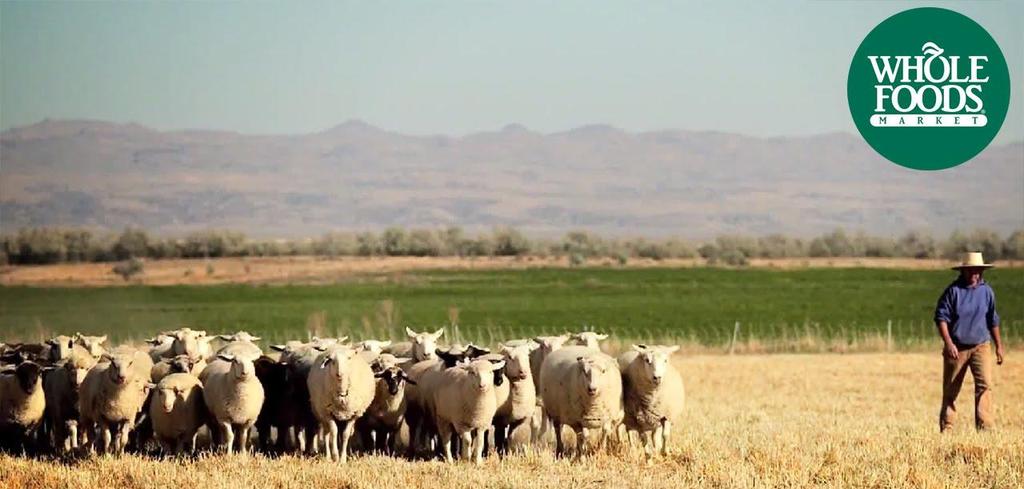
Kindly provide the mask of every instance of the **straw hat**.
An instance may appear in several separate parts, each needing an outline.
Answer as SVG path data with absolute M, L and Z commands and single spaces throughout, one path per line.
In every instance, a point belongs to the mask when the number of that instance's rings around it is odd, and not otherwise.
M 987 263 L 985 263 L 981 252 L 967 252 L 963 253 L 961 263 L 950 268 L 957 270 L 964 268 L 990 268 L 994 265 Z

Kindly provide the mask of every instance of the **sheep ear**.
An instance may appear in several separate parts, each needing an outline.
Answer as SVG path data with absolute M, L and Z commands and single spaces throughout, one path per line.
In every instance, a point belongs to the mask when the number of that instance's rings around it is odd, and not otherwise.
M 104 336 L 100 336 L 97 341 L 99 343 L 103 343 L 107 341 L 107 335 L 102 335 Z
M 435 340 L 443 336 L 444 332 L 444 328 L 442 328 L 436 331 L 431 335 Z
M 270 348 L 275 351 L 282 352 L 286 351 L 286 346 L 284 345 L 270 345 Z
M 393 341 L 387 340 L 383 341 L 381 341 L 380 340 L 379 345 L 381 348 L 385 348 L 391 345 Z
M 496 362 L 492 361 L 491 363 L 492 369 L 492 371 L 496 371 L 500 370 L 504 368 L 506 362 L 504 361 L 498 361 Z
M 376 378 L 380 378 L 384 377 L 385 373 L 385 370 L 380 370 L 376 372 L 375 372 L 373 376 Z
M 680 346 L 678 345 L 672 345 L 674 346 L 667 347 L 666 350 L 667 353 L 670 354 L 676 353 L 680 348 Z
M 204 343 L 208 343 L 213 341 L 213 340 L 218 338 L 215 336 L 202 336 L 197 339 L 197 340 Z
M 218 358 L 225 361 L 232 362 L 235 358 L 235 356 L 231 354 L 226 353 L 222 353 L 217 355 Z
M 100 360 L 103 361 L 108 361 L 108 362 L 113 360 L 113 357 L 108 353 L 104 353 L 103 355 L 102 353 Z
M 417 333 L 412 330 L 408 327 L 406 327 L 405 330 L 407 335 L 410 339 L 414 339 L 417 335 Z
M 535 337 L 531 340 L 538 346 L 539 346 L 544 343 L 544 340 L 542 338 L 538 337 Z
M 50 339 L 45 341 L 45 343 L 52 346 L 56 346 L 58 343 L 56 339 Z
M 348 341 L 349 337 L 347 336 L 344 336 L 337 338 L 337 343 L 343 343 L 347 341 Z
M 201 330 L 199 331 L 195 331 L 196 335 L 200 337 L 206 337 L 207 333 L 205 330 Z
M 631 346 L 633 350 L 638 352 L 642 352 L 646 350 L 647 346 L 643 344 L 635 344 Z
M 251 336 L 250 339 L 250 341 L 259 341 L 263 338 L 255 336 Z
M 605 340 L 610 336 L 607 334 L 598 334 L 596 336 L 598 340 Z
M 330 363 L 332 361 L 332 357 L 328 356 L 321 362 L 320 367 L 321 368 L 325 368 L 329 362 Z
M 232 341 L 233 337 L 233 335 L 229 335 L 221 334 L 217 336 L 222 340 L 227 341 Z

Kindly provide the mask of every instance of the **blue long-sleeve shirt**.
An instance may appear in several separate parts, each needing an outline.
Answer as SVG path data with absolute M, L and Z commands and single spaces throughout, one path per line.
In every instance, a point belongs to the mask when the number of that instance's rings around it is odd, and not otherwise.
M 999 317 L 996 311 L 996 302 L 994 292 L 990 286 L 982 280 L 974 287 L 967 286 L 965 282 L 959 278 L 946 288 L 938 301 L 935 312 L 935 321 L 946 321 L 949 326 L 949 333 L 954 343 L 958 345 L 974 345 L 991 341 L 990 329 L 1000 323 Z

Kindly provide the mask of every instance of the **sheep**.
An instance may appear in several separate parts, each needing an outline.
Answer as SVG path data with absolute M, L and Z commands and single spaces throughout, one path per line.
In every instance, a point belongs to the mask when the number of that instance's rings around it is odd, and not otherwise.
M 243 357 L 253 361 L 263 355 L 262 351 L 254 342 L 262 338 L 251 335 L 243 330 L 233 335 L 220 335 L 221 340 L 230 342 L 217 351 L 218 355 L 227 355 Z
M 541 367 L 544 361 L 547 356 L 563 347 L 570 337 L 568 333 L 558 336 L 539 336 L 532 339 L 539 346 L 530 352 L 530 365 L 534 380 L 534 384 L 539 387 L 540 385 L 540 377 Z
M 560 349 L 548 355 L 541 367 L 541 394 L 546 412 L 553 423 L 556 441 L 556 455 L 560 457 L 565 455 L 561 427 L 566 424 L 575 430 L 577 438 L 577 459 L 583 455 L 589 430 L 601 430 L 600 442 L 604 442 L 604 436 L 623 418 L 622 383 L 621 376 L 614 359 L 607 355 L 584 346 L 568 346 Z
M 399 431 L 404 421 L 406 405 L 405 387 L 407 383 L 415 386 L 415 381 L 411 380 L 406 372 L 399 367 L 408 359 L 400 359 L 388 354 L 383 354 L 370 365 L 376 379 L 376 389 L 373 400 L 361 419 L 359 419 L 357 428 L 364 436 L 364 446 L 373 446 L 376 451 L 394 453 L 396 440 Z
M 148 353 L 154 363 L 159 362 L 161 359 L 173 356 L 174 335 L 166 333 L 158 333 L 155 337 L 145 340 L 145 343 L 149 345 Z
M 503 346 L 500 351 L 504 361 L 504 374 L 507 381 L 503 385 L 496 387 L 497 410 L 494 419 L 495 447 L 499 455 L 506 455 L 509 450 L 509 439 L 518 427 L 526 421 L 531 419 L 536 409 L 537 394 L 530 368 L 529 354 L 531 350 L 531 345 L 521 344 L 517 346 Z
M 98 448 L 105 452 L 122 453 L 129 440 L 129 436 L 141 411 L 145 404 L 149 390 L 154 385 L 149 382 L 152 362 L 149 356 L 141 351 L 119 348 L 103 355 L 100 360 L 86 375 L 80 390 L 80 415 L 79 428 L 87 434 L 92 433 L 94 427 L 98 427 L 99 435 L 94 439 L 93 450 Z
M 155 363 L 151 371 L 151 380 L 154 384 L 158 383 L 165 377 L 170 374 L 177 373 L 189 373 L 195 376 L 199 375 L 208 364 L 203 358 L 193 358 L 186 354 L 168 358 L 162 358 L 159 362 Z
M 410 340 L 392 344 L 382 350 L 385 353 L 389 353 L 397 357 L 412 358 L 414 361 L 419 362 L 434 358 L 437 345 L 437 341 L 444 333 L 444 327 L 432 333 L 426 332 L 418 333 L 407 327 L 405 332 Z
M 319 355 L 307 379 L 311 403 L 314 413 L 320 424 L 319 438 L 324 440 L 326 456 L 331 459 L 337 458 L 344 463 L 347 459 L 348 444 L 355 427 L 356 420 L 362 416 L 373 400 L 375 389 L 374 375 L 369 365 L 359 357 L 356 351 L 348 348 L 337 348 Z M 338 444 L 339 431 L 338 422 L 342 422 L 340 452 Z
M 487 359 L 465 360 L 455 367 L 444 370 L 440 375 L 440 381 L 433 395 L 435 410 L 435 423 L 440 435 L 445 454 L 445 460 L 449 462 L 453 461 L 451 446 L 452 433 L 458 435 L 462 442 L 464 459 L 472 458 L 475 463 L 481 463 L 486 430 L 491 424 L 497 409 L 496 398 L 494 391 L 494 371 L 504 368 L 504 362 L 495 363 Z
M 64 452 L 79 448 L 79 436 L 78 423 L 80 414 L 78 406 L 81 386 L 90 369 L 96 364 L 96 360 L 82 345 L 74 344 L 69 356 L 44 375 L 43 388 L 46 400 L 45 415 L 45 422 L 49 429 L 52 446 Z
M 98 360 L 107 350 L 101 345 L 107 341 L 107 335 L 97 336 L 88 336 L 77 332 L 74 336 L 75 343 L 86 348 L 93 357 Z
M 60 335 L 46 341 L 49 348 L 48 349 L 45 356 L 47 361 L 53 363 L 58 362 L 67 358 L 71 355 L 71 350 L 74 344 L 74 338 L 64 335 Z
M 390 346 L 392 342 L 390 341 L 368 340 L 364 340 L 354 344 L 353 347 L 358 351 L 365 351 L 380 354 L 384 352 L 384 349 Z
M 439 373 L 448 368 L 454 367 L 457 363 L 468 358 L 475 358 L 488 353 L 489 350 L 471 344 L 467 346 L 453 345 L 445 349 L 435 349 L 433 358 L 415 363 L 407 367 L 408 376 L 413 382 L 406 390 L 407 403 L 406 412 L 406 421 L 410 428 L 410 434 L 411 438 L 409 446 L 410 456 L 418 447 L 430 449 L 431 441 L 437 433 L 434 423 L 434 409 L 433 394 L 436 382 L 440 380 Z M 500 378 L 500 373 L 496 377 Z
M 596 351 L 600 351 L 600 347 L 599 342 L 608 338 L 609 335 L 588 331 L 576 333 L 571 335 L 571 340 L 575 341 L 577 345 L 586 346 Z
M 281 453 L 290 441 L 288 430 L 294 425 L 295 413 L 293 401 L 289 396 L 288 364 L 279 362 L 268 356 L 262 356 L 254 362 L 255 373 L 266 393 L 263 404 L 255 424 L 258 434 L 260 448 L 266 451 L 274 449 Z M 277 430 L 276 448 L 270 444 L 273 427 Z
M 282 396 L 290 401 L 290 426 L 289 441 L 294 440 L 293 447 L 302 452 L 311 451 L 314 447 L 310 440 L 318 428 L 319 424 L 312 410 L 307 380 L 310 371 L 313 367 L 317 357 L 336 342 L 328 341 L 315 338 L 312 342 L 303 344 L 298 342 L 287 345 L 274 345 L 270 348 L 281 352 L 280 362 L 286 366 L 286 376 L 287 380 L 286 389 Z
M 547 356 L 563 347 L 570 338 L 570 333 L 556 336 L 539 336 L 532 338 L 536 346 L 530 353 L 530 366 L 535 387 L 538 393 L 541 391 L 540 373 L 542 364 Z M 537 396 L 538 410 L 537 408 L 538 415 L 531 422 L 531 430 L 535 435 L 535 441 L 545 436 L 550 426 L 550 422 L 544 410 L 542 396 Z
M 212 355 L 211 341 L 217 338 L 216 336 L 207 336 L 205 331 L 198 331 L 187 328 L 182 328 L 176 331 L 164 333 L 172 336 L 171 350 L 169 354 L 165 353 L 165 357 L 184 355 L 197 359 L 209 359 Z
M 205 423 L 206 408 L 203 396 L 203 385 L 197 377 L 189 373 L 171 373 L 161 379 L 154 389 L 152 400 L 148 408 L 154 435 L 165 453 L 183 454 L 187 443 L 190 454 L 195 452 L 198 429 Z
M 33 361 L 24 361 L 16 366 L 9 366 L 0 370 L 0 447 L 12 449 L 29 448 L 39 425 L 43 418 L 45 407 L 45 395 L 42 386 L 42 367 Z
M 660 450 L 662 455 L 667 455 L 672 424 L 682 413 L 685 395 L 683 382 L 678 372 L 670 363 L 670 356 L 680 348 L 676 346 L 655 346 L 633 345 L 633 349 L 623 353 L 617 358 L 622 377 L 625 414 L 624 423 L 627 430 L 639 431 L 642 440 L 649 450 L 649 455 Z
M 210 362 L 200 375 L 200 380 L 203 385 L 203 398 L 209 412 L 211 423 L 215 423 L 217 427 L 211 427 L 211 433 L 215 429 L 228 455 L 232 453 L 236 437 L 239 451 L 245 453 L 248 449 L 250 431 L 257 419 L 263 404 L 265 392 L 255 373 L 254 361 L 250 357 L 221 353 Z

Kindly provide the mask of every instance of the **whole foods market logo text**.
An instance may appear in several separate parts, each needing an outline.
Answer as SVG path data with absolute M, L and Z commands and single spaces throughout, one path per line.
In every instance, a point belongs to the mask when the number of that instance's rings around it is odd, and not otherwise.
M 875 127 L 984 127 L 989 122 L 984 112 L 983 89 L 989 78 L 984 71 L 989 56 L 943 56 L 944 50 L 933 42 L 925 42 L 922 46 L 922 55 L 910 56 L 867 56 L 872 66 L 876 80 L 874 113 L 870 116 L 870 124 Z

